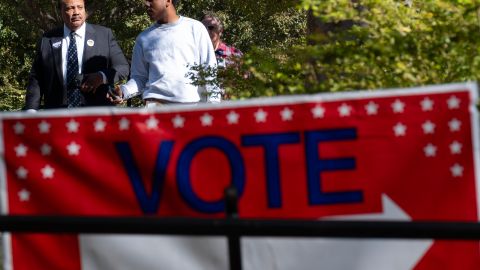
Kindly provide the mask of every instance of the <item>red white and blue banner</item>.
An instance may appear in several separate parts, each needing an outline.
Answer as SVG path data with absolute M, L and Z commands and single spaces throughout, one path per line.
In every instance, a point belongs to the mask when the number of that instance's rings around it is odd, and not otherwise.
M 166 106 L 155 110 L 111 108 L 42 111 L 37 113 L 1 113 L 0 179 L 2 215 L 128 216 L 197 217 L 216 218 L 224 216 L 223 191 L 232 181 L 239 191 L 239 218 L 318 219 L 432 221 L 479 221 L 478 195 L 479 143 L 476 83 L 465 83 L 402 89 L 283 97 L 190 106 Z M 221 237 L 144 236 L 83 234 L 77 235 L 13 234 L 3 236 L 4 269 L 182 269 L 228 269 L 227 242 Z M 363 240 L 306 238 L 242 238 L 244 269 L 418 269 L 480 269 L 480 246 L 478 241 L 400 240 Z

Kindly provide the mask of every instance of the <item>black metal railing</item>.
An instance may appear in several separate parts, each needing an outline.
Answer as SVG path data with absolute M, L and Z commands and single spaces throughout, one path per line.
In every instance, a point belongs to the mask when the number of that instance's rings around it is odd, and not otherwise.
M 70 216 L 0 216 L 0 231 L 20 233 L 88 233 L 111 234 L 154 234 L 200 236 L 224 236 L 228 238 L 230 270 L 242 270 L 240 240 L 241 236 L 260 237 L 313 237 L 336 238 L 352 238 L 365 239 L 369 238 L 459 240 L 480 240 L 480 223 L 474 222 L 419 222 L 373 221 L 294 220 L 250 219 L 239 219 L 237 212 L 237 199 L 235 189 L 228 188 L 225 192 L 227 216 L 223 219 L 177 218 L 143 217 L 114 217 Z

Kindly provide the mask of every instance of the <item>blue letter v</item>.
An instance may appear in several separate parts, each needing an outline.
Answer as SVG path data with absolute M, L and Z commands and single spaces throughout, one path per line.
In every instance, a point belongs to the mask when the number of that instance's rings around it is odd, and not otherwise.
M 173 141 L 165 141 L 160 144 L 152 180 L 152 187 L 150 197 L 147 193 L 141 177 L 141 175 L 132 154 L 129 143 L 125 142 L 121 142 L 115 143 L 116 148 L 122 160 L 135 193 L 137 199 L 144 214 L 153 214 L 157 213 L 161 194 L 165 177 L 166 171 L 170 157 L 170 154 L 173 147 Z

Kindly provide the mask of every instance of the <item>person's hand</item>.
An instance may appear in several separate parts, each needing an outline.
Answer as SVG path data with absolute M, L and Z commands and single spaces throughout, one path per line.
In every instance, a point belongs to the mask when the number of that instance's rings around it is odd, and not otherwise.
M 97 72 L 98 73 L 93 73 L 85 74 L 80 89 L 81 91 L 86 93 L 91 92 L 95 93 L 96 89 L 101 85 L 103 84 L 103 78 L 101 74 Z
M 123 102 L 123 93 L 119 85 L 118 85 L 114 87 L 110 87 L 108 92 L 107 93 L 106 98 L 111 102 L 114 104 L 119 104 Z

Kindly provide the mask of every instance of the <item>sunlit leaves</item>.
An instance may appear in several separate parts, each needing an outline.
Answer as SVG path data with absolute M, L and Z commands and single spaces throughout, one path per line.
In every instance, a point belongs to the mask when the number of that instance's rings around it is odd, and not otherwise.
M 305 93 L 325 91 L 336 91 L 416 86 L 421 85 L 476 80 L 480 79 L 480 44 L 479 1 L 444 1 L 440 0 L 412 1 L 411 7 L 401 0 L 364 0 L 360 1 L 326 0 L 303 0 L 298 6 L 306 10 L 311 9 L 324 29 L 316 32 L 317 36 L 309 39 L 315 43 L 310 46 L 299 46 L 284 50 L 277 50 L 270 58 L 256 51 L 253 63 L 255 70 L 251 79 L 257 87 L 254 92 L 259 95 L 282 94 L 290 93 L 284 89 L 294 89 L 293 93 Z M 345 27 L 338 27 L 343 22 L 352 22 Z M 300 63 L 301 69 L 292 68 Z M 263 60 L 269 64 L 262 64 Z

